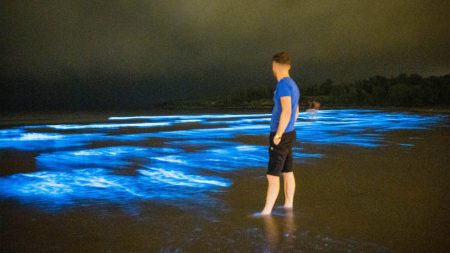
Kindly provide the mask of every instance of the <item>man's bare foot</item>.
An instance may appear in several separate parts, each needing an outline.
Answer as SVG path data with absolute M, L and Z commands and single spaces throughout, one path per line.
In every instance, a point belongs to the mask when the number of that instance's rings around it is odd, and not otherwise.
M 286 203 L 283 207 L 286 209 L 292 209 L 293 207 L 293 205 L 286 205 Z
M 264 210 L 260 212 L 260 215 L 270 215 L 271 213 L 271 211 L 268 211 Z
M 252 214 L 251 213 L 250 217 L 258 217 L 270 215 L 271 213 L 256 212 Z

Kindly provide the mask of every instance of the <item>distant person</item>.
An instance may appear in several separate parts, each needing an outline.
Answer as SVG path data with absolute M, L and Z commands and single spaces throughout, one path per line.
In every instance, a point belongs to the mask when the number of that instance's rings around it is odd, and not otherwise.
M 320 106 L 320 102 L 316 101 L 313 101 L 309 103 L 309 108 L 305 111 L 309 113 L 310 118 L 315 118 L 316 115 L 319 110 Z
M 277 85 L 273 97 L 274 103 L 270 125 L 269 144 L 269 157 L 268 168 L 266 174 L 268 181 L 268 185 L 266 201 L 264 208 L 260 214 L 265 215 L 271 214 L 274 205 L 278 196 L 280 185 L 280 176 L 283 175 L 284 183 L 284 191 L 285 197 L 284 208 L 293 208 L 293 204 L 295 188 L 295 180 L 293 172 L 293 163 L 292 148 L 296 141 L 296 132 L 294 124 L 298 118 L 299 112 L 298 102 L 299 103 L 300 92 L 296 83 L 289 75 L 289 71 L 291 67 L 291 60 L 288 52 L 279 52 L 272 57 L 272 71 L 277 81 Z
M 313 100 L 315 101 L 310 102 L 309 105 L 309 109 L 308 107 L 307 111 L 315 111 L 319 110 L 320 106 L 320 102 Z

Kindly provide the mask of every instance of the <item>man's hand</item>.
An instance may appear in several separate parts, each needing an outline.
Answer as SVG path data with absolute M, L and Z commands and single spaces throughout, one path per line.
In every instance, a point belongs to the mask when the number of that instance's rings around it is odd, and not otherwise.
M 276 135 L 273 139 L 274 144 L 277 145 L 281 142 L 281 138 L 276 138 Z

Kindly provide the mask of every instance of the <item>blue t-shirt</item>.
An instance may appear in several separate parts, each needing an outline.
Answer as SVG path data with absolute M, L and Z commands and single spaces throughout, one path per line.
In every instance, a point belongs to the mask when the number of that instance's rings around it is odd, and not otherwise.
M 290 120 L 285 130 L 285 133 L 295 130 L 294 124 L 296 120 L 296 111 L 299 101 L 300 96 L 300 92 L 297 85 L 293 79 L 289 77 L 285 77 L 280 79 L 275 90 L 273 99 L 274 103 L 272 114 L 270 129 L 271 133 L 277 131 L 282 110 L 281 102 L 280 97 L 285 96 L 291 96 L 291 115 Z

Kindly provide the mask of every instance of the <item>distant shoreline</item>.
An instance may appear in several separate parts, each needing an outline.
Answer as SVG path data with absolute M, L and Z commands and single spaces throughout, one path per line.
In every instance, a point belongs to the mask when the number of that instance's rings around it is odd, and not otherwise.
M 367 105 L 369 106 L 353 105 L 355 106 L 349 105 L 329 105 L 327 106 L 322 106 L 320 110 L 345 109 L 382 109 L 393 110 L 416 111 L 420 111 L 424 112 L 425 111 L 430 112 L 428 111 L 439 112 L 446 112 L 450 113 L 450 106 L 436 106 L 418 107 L 410 106 L 412 107 L 404 106 L 373 106 Z M 256 107 L 248 106 L 225 106 L 221 107 L 201 106 L 186 106 L 181 109 L 179 108 L 165 108 L 162 110 L 182 110 L 186 109 L 199 110 L 203 109 L 212 110 L 246 110 L 269 110 L 271 113 L 272 106 L 260 106 Z M 308 106 L 300 106 L 300 112 L 305 112 Z M 155 110 L 160 110 L 159 108 Z
M 80 124 L 96 122 L 99 123 L 109 123 L 114 122 L 107 119 L 111 116 L 155 116 L 188 114 L 248 114 L 252 113 L 265 114 L 271 114 L 271 107 L 255 107 L 251 108 L 247 107 L 205 107 L 195 106 L 188 107 L 186 106 L 182 108 L 152 108 L 145 110 L 125 110 L 121 111 L 115 110 L 81 111 L 43 111 L 29 112 L 25 111 L 19 112 L 11 112 L 8 114 L 0 114 L 0 129 L 30 124 L 59 124 L 63 123 L 72 124 Z M 390 112 L 404 112 L 430 114 L 446 114 L 450 115 L 450 106 L 418 107 L 373 106 L 323 106 L 322 110 L 355 109 L 369 109 L 382 110 Z M 300 114 L 305 113 L 306 107 L 301 107 Z
M 0 113 L 0 118 L 5 118 L 11 116 L 39 115 L 60 114 L 117 114 L 131 113 L 134 114 L 143 114 L 156 113 L 156 115 L 162 115 L 166 112 L 189 113 L 227 113 L 243 111 L 246 112 L 264 112 L 271 113 L 272 106 L 260 106 L 256 107 L 246 106 L 224 106 L 220 107 L 210 106 L 182 106 L 178 107 L 167 107 L 142 109 L 112 110 L 59 110 L 22 111 L 8 111 Z M 333 105 L 328 106 L 322 106 L 320 110 L 349 109 L 375 109 L 393 111 L 406 111 L 450 113 L 450 106 L 439 106 L 417 107 L 387 106 L 355 106 Z M 302 106 L 300 108 L 300 112 L 305 112 L 308 107 Z

